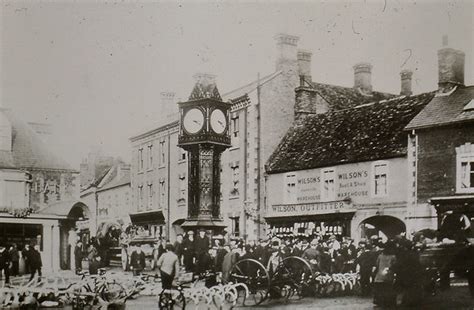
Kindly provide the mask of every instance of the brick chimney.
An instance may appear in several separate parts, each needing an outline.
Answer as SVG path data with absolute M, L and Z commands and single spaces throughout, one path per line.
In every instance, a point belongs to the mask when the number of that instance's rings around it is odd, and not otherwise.
M 412 94 L 412 77 L 413 73 L 411 70 L 405 69 L 400 72 L 401 82 L 401 90 L 400 95 L 403 95 L 408 96 Z
M 369 63 L 362 62 L 353 66 L 354 72 L 354 88 L 359 89 L 363 92 L 366 93 L 372 93 L 371 76 L 372 65 Z
M 453 87 L 458 86 L 464 86 L 464 75 L 465 57 L 465 53 L 459 50 L 447 47 L 448 45 L 448 37 L 443 35 L 443 47 L 438 52 L 438 74 L 439 78 L 438 85 L 438 92 L 446 92 L 450 91 Z
M 178 119 L 179 117 L 179 112 L 178 108 L 174 99 L 175 98 L 175 94 L 174 92 L 166 91 L 167 92 L 162 92 L 160 93 L 161 103 L 161 109 L 165 112 L 164 117 L 164 123 L 169 123 L 174 121 Z
M 277 47 L 276 68 L 277 71 L 282 71 L 286 73 L 291 71 L 296 70 L 297 64 L 297 44 L 299 40 L 299 36 L 287 35 L 289 34 L 278 33 L 274 38 L 276 42 Z
M 308 51 L 300 50 L 297 52 L 298 70 L 298 74 L 300 78 L 300 86 L 304 86 L 304 81 L 310 82 L 312 81 L 311 72 L 311 63 L 312 53 Z

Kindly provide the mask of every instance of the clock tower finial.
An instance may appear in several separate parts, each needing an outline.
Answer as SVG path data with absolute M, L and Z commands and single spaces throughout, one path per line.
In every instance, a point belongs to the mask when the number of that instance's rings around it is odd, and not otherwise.
M 215 82 L 216 76 L 212 74 L 208 73 L 198 73 L 193 76 L 196 82 L 194 87 L 188 100 L 196 100 L 208 98 L 217 100 L 222 101 L 222 99 L 218 90 Z

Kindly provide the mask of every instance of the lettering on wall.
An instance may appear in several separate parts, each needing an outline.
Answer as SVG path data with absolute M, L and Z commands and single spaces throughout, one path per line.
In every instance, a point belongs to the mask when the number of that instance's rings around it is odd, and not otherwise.
M 348 197 L 355 197 L 368 196 L 370 188 L 369 187 L 369 172 L 366 170 L 361 170 L 357 171 L 353 171 L 338 174 L 338 185 L 337 198 L 342 199 Z

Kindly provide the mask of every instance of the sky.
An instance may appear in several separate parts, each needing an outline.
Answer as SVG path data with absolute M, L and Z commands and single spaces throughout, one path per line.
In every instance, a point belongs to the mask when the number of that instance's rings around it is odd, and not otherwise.
M 312 67 L 313 81 L 353 87 L 353 64 L 363 61 L 373 64 L 372 81 L 374 90 L 400 93 L 400 71 L 407 68 L 414 71 L 413 89 L 415 93 L 435 90 L 437 86 L 437 50 L 441 47 L 442 35 L 449 35 L 449 45 L 466 53 L 465 85 L 474 85 L 474 1 L 417 0 L 313 1 L 127 1 L 16 1 L 2 0 L 0 16 L 0 105 L 12 109 L 25 120 L 52 124 L 55 151 L 76 167 L 91 149 L 101 149 L 104 154 L 130 159 L 132 153 L 129 137 L 162 124 L 165 112 L 161 102 L 161 92 L 176 92 L 176 100 L 185 101 L 192 90 L 194 73 L 207 72 L 215 74 L 218 87 L 222 94 L 275 71 L 275 35 L 281 32 L 299 36 L 298 48 L 313 52 Z

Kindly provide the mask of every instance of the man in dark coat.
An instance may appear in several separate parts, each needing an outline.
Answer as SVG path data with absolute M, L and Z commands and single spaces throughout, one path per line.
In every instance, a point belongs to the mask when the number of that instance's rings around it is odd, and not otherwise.
M 5 247 L 1 246 L 0 247 L 0 280 L 2 277 L 2 270 L 4 271 L 5 277 L 5 284 L 8 284 L 9 282 L 9 278 L 10 274 L 9 270 L 10 266 L 10 256 L 7 249 Z
M 142 251 L 140 247 L 137 247 L 135 251 L 131 254 L 130 265 L 134 275 L 139 275 L 145 268 L 146 264 L 145 255 Z
M 176 241 L 174 244 L 174 253 L 178 256 L 180 264 L 182 259 L 183 253 L 183 235 L 178 233 Z
M 80 241 L 76 243 L 74 250 L 75 268 L 76 272 L 80 271 L 82 268 L 83 252 L 82 245 L 82 241 L 81 243 Z
M 25 244 L 25 245 L 21 252 L 22 252 L 22 256 L 24 260 L 25 266 L 25 274 L 28 273 L 30 273 L 30 262 L 29 258 L 31 250 L 31 248 L 29 244 Z
M 371 292 L 371 278 L 372 270 L 375 265 L 373 258 L 373 254 L 367 246 L 366 241 L 359 241 L 359 254 L 355 261 L 356 268 L 359 272 L 360 276 L 361 294 L 363 296 L 369 296 Z
M 206 256 L 208 253 L 210 245 L 210 241 L 208 237 L 206 235 L 206 231 L 203 229 L 201 229 L 197 238 L 196 239 L 195 244 L 196 262 L 197 260 L 196 266 L 197 264 L 196 272 L 198 273 L 202 273 L 206 271 L 205 268 L 204 264 L 201 263 L 206 260 Z
M 195 245 L 194 232 L 190 230 L 187 234 L 187 238 L 183 241 L 183 263 L 187 272 L 192 272 L 194 271 L 195 249 Z
M 9 254 L 11 260 L 12 268 L 11 267 L 12 275 L 14 276 L 18 276 L 19 274 L 19 265 L 20 255 L 16 244 L 15 243 L 10 247 Z
M 31 273 L 30 277 L 30 281 L 33 280 L 35 273 L 37 272 L 39 277 L 43 276 L 42 275 L 41 270 L 42 266 L 42 262 L 41 255 L 39 249 L 39 245 L 35 245 L 33 249 L 30 250 L 30 254 L 29 258 L 30 262 L 30 269 Z

